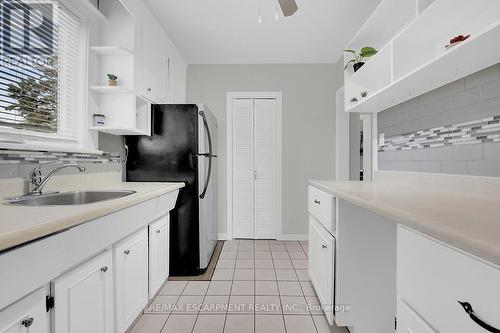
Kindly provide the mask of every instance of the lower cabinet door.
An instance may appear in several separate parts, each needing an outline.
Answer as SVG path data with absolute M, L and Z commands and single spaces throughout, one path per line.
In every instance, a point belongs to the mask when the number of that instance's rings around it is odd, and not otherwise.
M 48 288 L 41 288 L 10 306 L 0 312 L 0 333 L 49 333 L 49 314 L 46 310 L 45 303 L 45 298 L 49 292 Z
M 113 289 L 113 280 L 112 257 L 111 251 L 106 251 L 60 277 L 53 282 L 53 294 L 55 299 L 54 310 L 54 333 L 110 333 L 114 332 Z
M 116 294 L 116 315 L 117 333 L 124 333 L 148 303 L 148 233 L 147 228 L 145 228 L 116 244 L 114 254 L 115 258 Z
M 152 299 L 167 278 L 169 273 L 169 214 L 161 218 L 157 221 L 149 226 L 149 295 Z
M 335 239 L 311 214 L 309 217 L 309 275 L 330 325 L 333 325 L 334 308 L 334 265 Z
M 435 331 L 426 323 L 424 319 L 417 314 L 405 301 L 400 299 L 397 305 L 397 333 L 435 333 Z

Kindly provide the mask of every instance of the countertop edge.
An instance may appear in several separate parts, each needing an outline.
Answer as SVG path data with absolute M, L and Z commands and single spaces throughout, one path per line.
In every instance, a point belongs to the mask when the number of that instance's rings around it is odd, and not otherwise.
M 33 225 L 18 229 L 12 232 L 0 235 L 0 255 L 21 246 L 75 227 L 86 223 L 134 206 L 161 196 L 178 190 L 185 187 L 185 183 L 173 182 L 165 184 L 165 188 L 160 189 L 156 189 L 142 193 L 137 193 L 131 196 L 118 199 L 120 201 L 115 201 L 111 207 L 104 207 L 100 206 L 91 211 L 82 212 L 69 216 L 67 215 L 46 223 Z M 10 241 L 9 238 L 15 238 L 15 241 Z M 41 227 L 45 230 L 40 231 Z
M 500 268 L 500 253 L 495 249 L 485 245 L 476 239 L 450 229 L 437 227 L 435 221 L 415 216 L 409 212 L 378 201 L 376 203 L 362 199 L 357 196 L 324 184 L 319 181 L 309 180 L 308 184 L 351 203 L 392 220 L 397 223 L 422 233 L 474 256 L 481 260 L 485 261 L 489 264 L 493 264 Z

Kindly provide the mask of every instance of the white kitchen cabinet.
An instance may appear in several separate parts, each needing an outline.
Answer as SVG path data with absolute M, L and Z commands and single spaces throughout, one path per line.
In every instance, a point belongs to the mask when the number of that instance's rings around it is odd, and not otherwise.
M 149 295 L 152 299 L 167 278 L 169 273 L 169 215 L 167 214 L 149 226 Z
M 41 288 L 13 304 L 0 312 L 0 333 L 49 333 L 50 329 L 49 318 L 49 314 L 46 310 L 46 297 L 49 293 L 48 288 Z
M 400 317 L 407 318 L 406 314 L 407 310 L 406 304 L 413 309 L 429 328 L 427 331 L 414 329 L 413 333 L 430 332 L 479 333 L 488 332 L 471 319 L 459 302 L 467 302 L 471 305 L 475 315 L 487 325 L 500 329 L 500 268 L 493 264 L 485 262 L 462 251 L 405 227 L 399 225 L 397 237 L 397 271 L 398 323 Z M 397 332 L 409 332 L 402 326 Z
M 114 251 L 116 294 L 116 323 L 118 332 L 125 332 L 147 304 L 148 300 L 148 233 L 147 228 L 144 228 L 116 244 Z
M 333 321 L 334 310 L 332 306 L 334 305 L 334 277 L 335 239 L 311 214 L 309 217 L 309 247 L 308 251 L 309 259 L 309 275 L 330 325 Z
M 335 200 L 333 196 L 312 186 L 309 186 L 308 191 L 308 209 L 309 213 L 315 217 L 330 233 L 334 235 L 336 234 L 335 215 Z
M 111 251 L 108 250 L 58 278 L 53 282 L 54 308 L 54 320 L 53 325 L 54 329 L 54 333 L 110 333 L 114 332 L 113 281 L 113 268 Z
M 399 300 L 397 305 L 398 309 L 397 322 L 397 332 L 402 333 L 436 333 L 425 321 L 422 317 L 417 314 L 407 303 L 402 300 Z
M 168 102 L 169 81 L 169 69 L 170 61 L 163 44 L 157 37 L 156 33 L 152 28 L 145 25 L 142 30 L 143 38 L 143 85 L 141 95 L 154 103 L 164 103 Z

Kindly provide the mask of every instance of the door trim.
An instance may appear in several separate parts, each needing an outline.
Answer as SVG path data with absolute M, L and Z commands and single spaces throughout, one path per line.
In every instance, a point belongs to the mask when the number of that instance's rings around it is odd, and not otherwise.
M 233 239 L 232 198 L 232 143 L 233 139 L 232 132 L 233 119 L 232 100 L 237 98 L 262 99 L 276 99 L 276 153 L 275 157 L 276 173 L 275 177 L 276 181 L 275 196 L 276 203 L 275 210 L 276 221 L 274 221 L 274 237 L 281 240 L 282 232 L 282 92 L 227 92 L 226 107 L 226 152 L 227 156 L 226 163 L 226 189 L 227 193 L 226 208 L 226 227 L 228 239 Z

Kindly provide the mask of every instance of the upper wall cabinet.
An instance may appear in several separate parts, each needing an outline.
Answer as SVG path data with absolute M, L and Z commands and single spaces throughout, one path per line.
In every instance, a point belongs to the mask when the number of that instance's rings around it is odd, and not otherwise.
M 417 96 L 485 68 L 500 62 L 500 51 L 497 42 L 500 38 L 500 0 L 383 0 L 346 48 L 358 50 L 365 46 L 372 46 L 379 50 L 375 56 L 365 59 L 365 64 L 355 72 L 351 64 L 345 72 L 345 97 L 346 111 L 365 113 L 379 112 Z M 470 36 L 466 40 L 450 45 L 450 40 L 459 35 Z M 351 54 L 345 53 L 345 64 L 351 59 Z M 366 97 L 361 96 L 366 91 Z
M 142 51 L 143 69 L 142 73 L 143 77 L 143 82 L 142 87 L 139 88 L 139 94 L 148 100 L 153 103 L 165 103 L 169 102 L 169 70 L 170 60 L 165 47 L 158 35 L 158 30 L 149 24 L 145 24 L 142 29 Z

